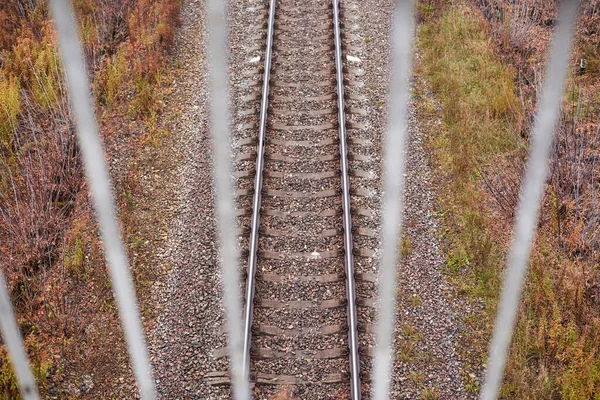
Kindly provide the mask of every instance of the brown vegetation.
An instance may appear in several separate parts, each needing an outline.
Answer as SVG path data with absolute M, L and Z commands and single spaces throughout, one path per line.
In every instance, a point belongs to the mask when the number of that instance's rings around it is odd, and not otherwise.
M 530 277 L 527 285 L 504 390 L 506 397 L 585 399 L 592 398 L 600 392 L 600 356 L 597 345 L 600 335 L 599 291 L 600 271 L 596 256 L 597 251 L 599 214 L 597 204 L 600 144 L 598 138 L 600 123 L 600 2 L 596 0 L 583 1 L 580 20 L 578 24 L 572 61 L 551 166 L 551 175 L 543 207 L 537 244 L 532 256 Z M 509 17 L 489 17 L 491 33 L 496 37 L 501 57 L 519 73 L 519 89 L 526 119 L 531 122 L 535 111 L 548 44 L 558 14 L 554 3 L 526 0 L 523 13 L 509 2 L 495 1 L 490 8 L 507 10 L 511 23 L 505 22 Z M 518 31 L 527 32 L 523 38 L 519 38 Z
M 84 184 L 73 124 L 63 83 L 60 59 L 57 53 L 53 27 L 46 0 L 0 2 L 0 265 L 7 279 L 19 322 L 40 388 L 45 395 L 65 398 L 73 395 L 64 379 L 80 393 L 93 389 L 81 383 L 81 372 L 71 366 L 92 364 L 100 359 L 116 358 L 119 338 L 114 335 L 117 324 L 110 288 Z M 99 2 L 83 0 L 74 2 L 89 71 L 92 79 L 101 129 L 106 138 L 120 136 L 124 139 L 131 137 L 133 128 L 142 132 L 151 130 L 161 107 L 156 94 L 169 47 L 173 41 L 180 0 L 110 0 Z M 3 351 L 0 355 L 0 393 L 3 398 L 14 398 L 18 393 L 6 355 Z M 107 398 L 110 394 L 97 387 L 97 397 Z M 138 118 L 129 125 L 122 124 L 127 115 Z M 116 192 L 121 190 L 120 176 L 116 176 Z M 102 378 L 110 379 L 110 370 Z M 97 352 L 100 345 L 105 351 Z
M 448 132 L 433 137 L 431 144 L 435 158 L 445 169 L 443 176 L 445 189 L 439 201 L 444 214 L 449 271 L 461 291 L 474 300 L 483 301 L 487 317 L 479 320 L 466 319 L 471 331 L 470 350 L 479 344 L 477 355 L 466 354 L 467 368 L 474 368 L 485 357 L 506 250 L 532 123 L 541 86 L 549 42 L 557 16 L 556 4 L 535 0 L 508 1 L 500 0 L 476 0 L 472 5 L 432 2 L 420 5 L 420 15 L 427 22 L 420 34 L 424 56 L 423 72 L 442 105 L 442 116 Z M 596 259 L 598 236 L 597 182 L 600 105 L 600 4 L 597 0 L 583 1 L 582 14 L 577 30 L 573 58 L 551 165 L 551 176 L 543 204 L 538 233 L 506 373 L 502 398 L 553 399 L 590 399 L 600 393 L 600 356 L 597 344 L 600 339 L 599 287 L 600 273 Z M 493 85 L 509 89 L 502 96 L 510 107 L 498 110 L 499 97 L 485 94 Z M 465 382 L 470 390 L 477 392 L 479 383 L 465 374 Z M 498 146 L 498 136 L 513 144 L 509 146 Z M 490 76 L 491 67 L 500 61 L 503 66 Z M 509 76 L 510 85 L 496 80 Z M 435 112 L 423 108 L 422 113 L 435 116 Z

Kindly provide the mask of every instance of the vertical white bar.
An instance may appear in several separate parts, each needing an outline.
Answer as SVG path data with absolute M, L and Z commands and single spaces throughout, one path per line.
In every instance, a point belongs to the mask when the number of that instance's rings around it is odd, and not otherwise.
M 110 179 L 108 173 L 103 149 L 100 140 L 92 102 L 86 68 L 75 20 L 69 0 L 51 0 L 52 12 L 56 27 L 71 105 L 76 118 L 79 143 L 82 154 L 87 178 L 97 215 L 109 270 L 122 324 L 141 398 L 145 400 L 156 399 L 155 390 L 130 272 L 113 201 Z
M 236 243 L 234 220 L 234 204 L 232 195 L 231 154 L 229 131 L 228 63 L 226 11 L 226 0 L 208 0 L 207 5 L 209 44 L 209 71 L 211 86 L 211 125 L 213 138 L 214 166 L 218 223 L 220 242 L 220 254 L 222 270 L 224 305 L 226 313 L 226 322 L 229 338 L 228 346 L 232 386 L 235 400 L 250 400 L 250 391 L 247 372 L 243 366 L 242 319 L 238 267 L 239 253 Z
M 480 394 L 480 400 L 493 400 L 497 398 L 502 379 L 517 314 L 522 286 L 527 267 L 531 246 L 535 232 L 541 203 L 548 173 L 548 164 L 556 123 L 560 115 L 563 92 L 569 64 L 573 33 L 579 4 L 579 0 L 566 0 L 562 2 L 558 29 L 552 45 L 543 92 L 533 129 L 531 150 L 521 190 L 521 195 L 516 216 L 513 241 L 508 260 L 508 266 L 489 353 L 489 366 L 485 383 Z
M 384 190 L 382 220 L 382 232 L 383 236 L 381 268 L 379 280 L 379 290 L 380 304 L 376 332 L 377 346 L 375 350 L 372 381 L 374 382 L 373 400 L 383 400 L 388 399 L 393 350 L 392 341 L 395 323 L 396 285 L 396 268 L 398 260 L 398 245 L 400 238 L 402 220 L 406 141 L 408 134 L 408 121 L 409 85 L 412 61 L 412 42 L 414 33 L 413 0 L 399 0 L 396 5 L 392 37 L 392 56 L 390 86 L 389 122 L 384 144 Z
M 24 400 L 37 400 L 40 398 L 36 387 L 34 378 L 29 367 L 27 356 L 13 310 L 10 298 L 8 294 L 5 279 L 0 270 L 0 325 L 2 332 L 2 337 L 7 348 L 13 368 L 15 372 L 21 394 Z

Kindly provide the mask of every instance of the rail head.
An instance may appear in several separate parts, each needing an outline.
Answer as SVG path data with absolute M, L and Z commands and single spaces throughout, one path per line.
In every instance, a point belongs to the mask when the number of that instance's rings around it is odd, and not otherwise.
M 276 0 L 270 0 L 264 64 L 262 94 L 260 110 L 258 140 L 257 141 L 256 174 L 255 178 L 250 233 L 250 242 L 248 259 L 247 264 L 247 273 L 244 310 L 243 353 L 243 367 L 248 377 L 250 366 L 250 352 L 252 332 L 253 309 L 255 288 L 255 279 L 257 264 L 257 255 L 260 219 L 261 197 L 263 178 L 264 162 L 265 136 L 267 125 L 267 117 L 272 56 L 274 26 L 276 7 Z
M 353 247 L 349 173 L 345 108 L 344 89 L 343 56 L 341 38 L 340 9 L 339 0 L 332 0 L 335 50 L 336 82 L 337 93 L 339 142 L 342 195 L 344 242 L 344 260 L 346 276 L 346 292 L 348 308 L 348 329 L 349 351 L 351 400 L 360 400 L 361 396 L 360 367 L 358 344 L 358 334 L 356 300 L 356 288 L 354 272 Z
M 332 20 L 335 48 L 335 65 L 338 117 L 340 168 L 342 195 L 344 242 L 344 257 L 348 310 L 348 330 L 350 365 L 350 377 L 351 399 L 359 400 L 361 396 L 358 347 L 358 337 L 354 271 L 352 228 L 350 209 L 350 183 L 348 169 L 348 157 L 344 92 L 341 34 L 339 0 L 332 0 L 333 15 Z M 276 0 L 270 0 L 269 7 L 263 77 L 262 93 L 258 131 L 256 164 L 250 233 L 249 256 L 248 254 L 244 314 L 244 345 L 243 354 L 245 371 L 249 372 L 255 285 L 260 218 L 261 198 L 264 166 L 265 137 L 267 126 L 267 118 L 274 31 L 275 27 Z

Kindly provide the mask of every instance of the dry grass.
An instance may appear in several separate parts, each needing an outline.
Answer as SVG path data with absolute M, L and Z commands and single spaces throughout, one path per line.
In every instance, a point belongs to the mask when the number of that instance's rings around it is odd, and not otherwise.
M 426 388 L 421 393 L 419 397 L 419 400 L 438 400 L 440 397 L 438 390 Z
M 482 170 L 493 164 L 497 157 L 517 151 L 520 146 L 519 140 L 513 133 L 515 125 L 520 123 L 519 104 L 514 85 L 514 74 L 501 64 L 477 18 L 464 7 L 453 6 L 449 8 L 436 23 L 425 24 L 419 34 L 419 46 L 424 59 L 418 72 L 426 77 L 442 106 L 441 115 L 445 128 L 439 134 L 430 137 L 430 144 L 437 162 L 445 173 L 448 189 L 442 197 L 444 222 L 450 228 L 445 237 L 448 253 L 448 273 L 459 276 L 465 273 L 472 276 L 477 285 L 467 285 L 462 289 L 478 296 L 492 298 L 496 295 L 498 284 L 497 268 L 498 256 L 489 231 L 487 213 L 480 188 Z M 437 118 L 435 110 L 422 110 L 424 118 Z
M 472 8 L 456 4 L 446 4 L 440 7 L 434 3 L 419 6 L 424 25 L 419 34 L 423 62 L 417 75 L 425 77 L 442 105 L 441 116 L 425 102 L 419 107 L 422 118 L 443 118 L 444 133 L 430 137 L 431 152 L 441 169 L 443 191 L 440 200 L 444 221 L 448 271 L 458 289 L 469 298 L 484 302 L 486 318 L 467 318 L 467 342 L 463 344 L 466 369 L 480 369 L 485 356 L 508 238 L 525 151 L 540 85 L 547 43 L 556 14 L 553 5 L 534 1 L 511 2 L 499 0 L 494 2 L 481 1 L 477 3 L 489 24 Z M 565 99 L 565 110 L 559 130 L 552 165 L 552 175 L 543 206 L 538 237 L 534 249 L 501 397 L 507 399 L 596 399 L 600 390 L 600 360 L 597 344 L 600 340 L 599 273 L 595 262 L 598 216 L 596 204 L 597 189 L 598 123 L 600 104 L 596 98 L 600 71 L 588 67 L 598 59 L 600 8 L 596 0 L 584 3 L 583 16 L 577 32 L 575 60 L 585 59 L 585 68 L 572 71 Z M 464 373 L 465 383 L 473 393 L 478 392 L 478 382 Z
M 98 396 L 105 399 L 102 385 L 111 386 L 113 375 L 126 375 L 126 364 L 108 277 L 94 228 L 94 222 L 84 186 L 74 129 L 62 80 L 62 67 L 56 50 L 55 35 L 46 1 L 0 2 L 0 257 L 35 374 L 43 396 L 52 386 L 58 396 L 67 397 L 75 394 L 66 390 L 67 382 L 78 381 L 85 371 L 94 371 Z M 119 135 L 129 138 L 133 129 L 141 131 L 154 129 L 160 110 L 157 92 L 169 47 L 172 43 L 180 0 L 109 0 L 100 3 L 84 0 L 75 2 L 85 54 L 97 100 L 97 108 L 104 136 Z M 0 356 L 0 393 L 3 398 L 18 398 L 16 383 L 3 352 Z M 136 121 L 123 124 L 124 117 L 131 108 L 139 108 Z M 117 182 L 115 188 L 120 191 L 130 183 Z M 128 234 L 134 230 L 126 224 L 134 222 L 126 219 L 124 230 Z M 143 91 L 135 84 L 144 81 Z M 134 274 L 143 281 L 143 274 Z

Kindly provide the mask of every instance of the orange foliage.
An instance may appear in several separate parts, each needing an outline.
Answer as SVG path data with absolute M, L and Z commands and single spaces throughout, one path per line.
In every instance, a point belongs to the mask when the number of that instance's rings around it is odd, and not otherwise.
M 73 228 L 75 219 L 85 220 L 82 214 L 89 213 L 86 194 L 81 192 L 83 177 L 70 114 L 62 80 L 62 68 L 57 54 L 54 28 L 50 19 L 47 1 L 31 0 L 26 2 L 0 0 L 0 260 L 15 302 L 16 311 L 26 341 L 39 344 L 28 348 L 35 368 L 42 372 L 37 377 L 40 389 L 44 392 L 46 380 L 62 378 L 46 376 L 47 366 L 52 365 L 51 344 L 63 341 L 56 351 L 65 353 L 64 343 L 74 335 L 79 334 L 98 310 L 56 306 L 65 293 L 78 293 L 81 298 L 68 300 L 74 304 L 89 297 L 90 285 L 106 286 L 106 277 L 99 257 L 96 265 L 88 271 L 82 267 L 82 248 L 94 247 L 89 243 L 91 223 Z M 87 63 L 98 100 L 99 112 L 104 115 L 103 121 L 115 121 L 108 112 L 123 115 L 130 105 L 123 100 L 108 107 L 109 102 L 127 97 L 117 95 L 119 91 L 135 92 L 137 80 L 144 79 L 146 90 L 155 90 L 155 77 L 165 65 L 168 49 L 172 42 L 181 0 L 75 0 L 74 4 Z M 0 379 L 0 395 L 8 393 L 11 383 Z M 126 130 L 102 126 L 102 130 L 128 135 Z M 0 377 L 6 360 L 0 352 Z M 89 275 L 93 271 L 87 286 L 82 280 Z M 101 89 L 109 84 L 109 90 Z
M 167 2 L 152 0 L 140 0 L 129 18 L 128 23 L 129 30 L 132 38 L 130 45 L 130 54 L 134 55 L 134 69 L 135 73 L 138 77 L 145 76 L 153 79 L 161 66 L 164 51 L 173 43 L 174 35 L 173 27 L 177 22 L 180 4 L 177 2 Z

